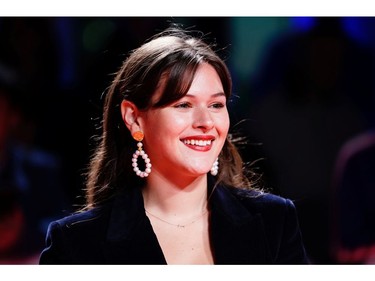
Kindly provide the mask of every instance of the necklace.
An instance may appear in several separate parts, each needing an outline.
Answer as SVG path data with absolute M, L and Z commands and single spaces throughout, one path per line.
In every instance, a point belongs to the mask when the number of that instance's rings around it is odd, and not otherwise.
M 146 213 L 159 220 L 167 224 L 178 227 L 179 228 L 185 228 L 185 227 L 194 223 L 204 216 L 206 213 L 207 215 L 208 210 L 206 210 L 201 214 L 196 217 L 190 222 L 186 224 L 174 224 L 167 221 L 149 212 L 149 211 L 145 209 Z

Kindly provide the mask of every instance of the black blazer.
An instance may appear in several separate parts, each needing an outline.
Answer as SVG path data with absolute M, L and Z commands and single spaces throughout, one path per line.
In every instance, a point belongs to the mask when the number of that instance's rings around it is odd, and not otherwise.
M 215 264 L 306 264 L 308 261 L 302 240 L 294 205 L 291 201 L 274 195 L 252 191 L 244 191 L 220 185 L 213 190 L 209 201 L 211 213 L 210 218 L 210 238 Z M 142 194 L 138 188 L 131 191 L 122 192 L 111 201 L 102 206 L 89 211 L 72 215 L 51 223 L 47 231 L 46 246 L 40 257 L 40 264 L 167 264 L 151 224 L 145 213 Z

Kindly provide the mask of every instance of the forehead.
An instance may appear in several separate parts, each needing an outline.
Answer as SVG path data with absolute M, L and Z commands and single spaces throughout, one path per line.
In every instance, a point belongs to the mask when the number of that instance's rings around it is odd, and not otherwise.
M 200 64 L 196 72 L 195 73 L 192 83 L 188 91 L 189 94 L 196 92 L 198 92 L 198 93 L 203 90 L 206 92 L 208 91 L 211 93 L 223 93 L 223 87 L 222 82 L 217 72 L 210 64 L 206 63 L 201 63 L 203 64 Z
M 191 93 L 194 91 L 202 91 L 203 88 L 209 89 L 215 92 L 224 92 L 227 94 L 223 89 L 223 85 L 221 79 L 223 79 L 218 73 L 214 66 L 207 62 L 203 61 L 196 64 L 187 65 L 178 63 L 171 69 L 166 70 L 160 77 L 158 85 L 151 98 L 151 107 L 156 107 L 154 108 L 163 107 L 169 105 L 185 96 L 187 93 Z

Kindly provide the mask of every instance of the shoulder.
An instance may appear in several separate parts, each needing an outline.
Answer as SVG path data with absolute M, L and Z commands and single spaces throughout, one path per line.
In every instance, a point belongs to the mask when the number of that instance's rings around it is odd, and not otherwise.
M 236 221 L 244 221 L 250 218 L 259 216 L 265 224 L 271 223 L 269 224 L 276 226 L 281 222 L 288 218 L 289 219 L 296 220 L 297 215 L 294 203 L 289 199 L 269 193 L 256 190 L 252 190 L 246 189 L 229 187 L 224 185 L 218 185 L 214 193 L 212 203 L 217 210 Z
M 87 211 L 77 212 L 57 220 L 52 221 L 48 226 L 47 235 L 47 239 L 57 239 L 61 241 L 71 241 L 68 243 L 75 243 L 72 241 L 81 241 L 82 244 L 89 243 L 93 241 L 98 239 L 102 239 L 106 234 L 105 230 L 109 220 L 110 214 L 109 208 L 106 206 L 102 207 L 97 207 Z M 80 239 L 85 236 L 85 239 Z
M 295 208 L 293 203 L 290 199 L 267 192 L 264 192 L 259 190 L 245 189 L 241 188 L 225 187 L 231 195 L 239 201 L 243 205 L 249 209 L 256 211 L 272 210 L 276 211 L 280 209 L 291 208 Z
M 106 237 L 106 226 L 108 222 L 108 213 L 107 208 L 101 208 L 103 207 L 72 214 L 61 219 L 53 221 L 49 224 L 46 236 L 45 247 L 41 253 L 39 263 L 42 264 L 66 264 L 87 262 L 90 263 L 94 263 L 100 260 L 100 247 L 98 247 Z
M 97 207 L 90 210 L 83 211 L 74 213 L 60 219 L 54 221 L 50 223 L 48 232 L 53 231 L 53 229 L 58 229 L 63 230 L 67 233 L 81 232 L 83 233 L 87 231 L 90 231 L 101 228 L 99 226 L 104 224 L 108 221 L 109 214 L 107 206 L 102 207 Z
M 295 206 L 291 200 L 280 196 L 265 192 L 236 188 L 220 185 L 217 189 L 215 197 L 215 211 L 218 224 L 222 225 L 224 221 L 226 228 L 229 225 L 236 225 L 235 230 L 243 226 L 242 233 L 247 232 L 246 237 L 251 237 L 257 232 L 259 236 L 251 238 L 257 241 L 259 247 L 262 247 L 262 243 L 268 250 L 271 257 L 272 263 L 280 263 L 284 264 L 299 263 L 306 263 L 307 259 L 302 240 Z M 239 239 L 237 235 L 235 239 Z

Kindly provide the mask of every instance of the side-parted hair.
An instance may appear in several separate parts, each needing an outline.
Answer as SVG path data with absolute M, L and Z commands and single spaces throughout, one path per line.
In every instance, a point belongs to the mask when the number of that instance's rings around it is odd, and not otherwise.
M 228 102 L 230 99 L 232 88 L 231 76 L 225 63 L 212 48 L 199 37 L 194 37 L 188 32 L 178 27 L 171 27 L 156 35 L 144 44 L 131 52 L 116 74 L 108 90 L 105 98 L 103 111 L 102 134 L 99 139 L 99 143 L 90 161 L 87 174 L 86 189 L 86 209 L 90 209 L 113 196 L 116 192 L 122 189 L 138 188 L 144 184 L 145 179 L 137 177 L 133 171 L 131 158 L 136 144 L 123 121 L 120 108 L 121 102 L 125 99 L 132 102 L 141 110 L 147 110 L 151 108 L 161 108 L 169 105 L 186 95 L 191 85 L 198 66 L 203 62 L 211 65 L 216 70 L 221 82 Z M 215 178 L 217 183 L 222 183 L 234 187 L 251 188 L 249 179 L 243 173 L 243 162 L 229 133 L 219 157 L 220 171 Z M 160 84 L 163 80 L 164 90 L 158 99 L 152 98 Z

